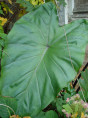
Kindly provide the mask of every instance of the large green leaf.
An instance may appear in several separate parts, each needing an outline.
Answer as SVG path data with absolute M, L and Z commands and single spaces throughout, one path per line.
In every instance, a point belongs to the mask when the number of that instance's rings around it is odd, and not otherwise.
M 66 32 L 69 45 L 69 49 L 71 54 L 72 60 L 75 70 L 72 67 L 71 61 L 69 57 L 68 47 L 67 45 L 66 38 L 65 36 L 63 27 L 59 27 L 58 22 L 57 12 L 55 6 L 51 3 L 46 3 L 33 11 L 24 16 L 18 21 L 15 24 L 13 28 L 9 34 L 6 43 L 4 51 L 7 52 L 8 56 L 6 56 L 3 52 L 2 63 L 2 72 L 1 83 L 2 87 L 1 94 L 6 96 L 6 95 L 14 97 L 18 100 L 18 108 L 17 113 L 20 115 L 29 115 L 34 116 L 43 109 L 52 101 L 53 101 L 57 94 L 61 89 L 67 85 L 67 83 L 73 79 L 77 73 L 83 61 L 86 44 L 87 42 L 88 44 L 88 21 L 84 20 L 79 20 L 72 23 L 64 26 Z

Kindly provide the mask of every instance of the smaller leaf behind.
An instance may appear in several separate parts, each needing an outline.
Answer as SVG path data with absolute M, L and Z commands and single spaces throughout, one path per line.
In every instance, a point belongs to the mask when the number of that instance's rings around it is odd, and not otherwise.
M 58 118 L 58 116 L 55 111 L 49 110 L 51 111 L 46 112 L 45 116 L 47 117 L 45 118 Z
M 16 112 L 17 106 L 17 104 L 16 99 L 8 97 L 4 97 L 0 96 L 0 105 L 1 103 L 0 108 L 0 117 L 5 118 L 9 118 L 11 114 L 12 116 L 14 114 L 12 110 L 7 107 L 5 107 L 8 106 L 14 110 L 14 112 Z M 5 106 L 3 105 L 7 105 Z
M 82 75 L 82 78 L 79 80 L 81 88 L 82 88 L 84 95 L 85 98 L 88 103 L 88 69 L 86 69 L 84 73 L 83 71 L 81 75 Z M 83 97 L 81 92 L 78 92 L 82 95 L 80 96 Z
M 40 112 L 38 116 L 32 118 L 58 118 L 58 116 L 56 112 L 52 110 L 51 110 L 47 112 Z
M 63 113 L 62 111 L 63 107 L 62 106 L 66 103 L 65 100 L 64 100 L 61 98 L 57 98 L 56 102 L 56 106 L 57 110 L 60 114 L 62 117 Z

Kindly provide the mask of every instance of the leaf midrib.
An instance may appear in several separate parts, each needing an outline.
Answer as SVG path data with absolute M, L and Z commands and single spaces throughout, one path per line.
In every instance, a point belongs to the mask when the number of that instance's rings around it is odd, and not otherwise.
M 25 89 L 24 88 L 24 92 L 23 90 L 22 92 L 15 96 L 18 96 L 19 94 L 23 94 L 22 93 L 27 91 L 29 84 L 32 78 L 33 78 L 37 71 L 39 66 L 41 63 L 48 49 L 48 47 L 46 47 L 41 57 L 40 61 L 35 68 L 32 76 L 29 80 L 27 85 Z

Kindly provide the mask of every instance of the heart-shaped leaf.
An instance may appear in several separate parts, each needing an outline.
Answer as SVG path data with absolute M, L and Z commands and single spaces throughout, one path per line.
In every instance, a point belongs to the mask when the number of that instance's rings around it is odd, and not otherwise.
M 86 45 L 88 42 L 88 21 L 84 20 L 79 20 L 64 26 L 64 29 L 63 27 L 59 27 L 58 22 L 57 12 L 55 6 L 51 3 L 47 3 L 43 5 L 42 5 L 38 8 L 24 16 L 17 22 L 15 24 L 8 36 L 8 41 L 7 39 L 4 51 L 10 56 L 3 54 L 2 61 L 2 72 L 1 83 L 2 87 L 1 94 L 6 96 L 6 95 L 14 97 L 18 100 L 18 107 L 17 114 L 19 115 L 28 116 L 36 116 L 36 114 L 46 107 L 51 101 L 53 101 L 56 96 L 61 89 L 66 86 L 69 81 L 73 80 L 83 61 L 84 57 L 85 49 Z M 69 51 L 71 51 L 70 52 L 71 60 L 69 56 Z M 74 70 L 72 67 L 72 62 L 74 66 Z M 65 40 L 68 40 L 68 44 L 67 46 L 67 41 Z M 69 45 L 69 49 L 68 48 Z

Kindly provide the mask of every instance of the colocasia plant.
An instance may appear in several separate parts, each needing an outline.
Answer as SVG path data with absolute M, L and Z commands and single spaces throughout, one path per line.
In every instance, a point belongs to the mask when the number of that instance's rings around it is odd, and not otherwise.
M 68 83 L 72 81 L 75 77 L 77 73 L 83 62 L 84 58 L 86 45 L 88 44 L 88 21 L 84 19 L 80 19 L 62 27 L 59 26 L 57 14 L 56 6 L 50 2 L 42 5 L 41 5 L 34 10 L 25 15 L 15 23 L 12 29 L 9 34 L 8 33 L 7 39 L 5 42 L 4 50 L 2 50 L 8 54 L 8 56 L 4 53 L 3 52 L 1 63 L 1 68 L 0 89 L 0 94 L 3 96 L 8 96 L 16 99 L 17 101 L 17 110 L 15 110 L 16 114 L 22 117 L 27 116 L 29 116 L 33 118 L 38 118 L 36 117 L 39 113 L 39 118 L 43 118 L 43 116 L 46 118 L 58 118 L 57 114 L 51 110 L 46 115 L 42 113 L 40 115 L 40 112 L 48 106 L 51 102 L 55 100 L 57 95 L 62 89 L 62 88 L 66 87 Z M 74 68 L 72 68 L 72 66 L 71 61 L 73 64 Z M 78 106 L 76 111 L 78 111 Z M 70 50 L 70 54 L 69 56 L 69 52 Z M 70 107 L 69 103 L 68 106 Z M 69 50 L 68 48 L 69 45 Z M 71 60 L 70 58 L 71 55 Z M 71 111 L 73 114 L 72 110 Z
M 80 97 L 79 94 L 75 94 L 77 95 L 70 97 L 72 98 L 67 98 L 66 103 L 67 104 L 63 105 L 63 110 L 62 111 L 66 116 L 66 118 L 88 118 L 88 103 L 84 102 Z

